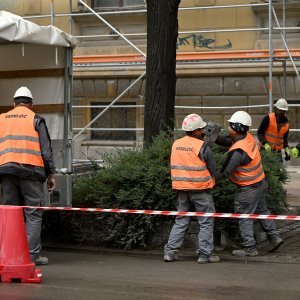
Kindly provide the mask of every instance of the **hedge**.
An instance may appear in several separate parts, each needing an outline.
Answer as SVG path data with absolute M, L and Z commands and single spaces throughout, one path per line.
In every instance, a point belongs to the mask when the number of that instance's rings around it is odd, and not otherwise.
M 170 169 L 169 162 L 171 147 L 174 140 L 181 133 L 175 132 L 163 132 L 155 138 L 152 145 L 146 149 L 137 148 L 133 150 L 118 150 L 116 154 L 107 154 L 102 157 L 106 163 L 101 169 L 96 170 L 89 176 L 76 179 L 73 186 L 73 207 L 89 207 L 160 210 L 175 210 L 177 194 L 171 188 Z M 130 249 L 136 247 L 148 248 L 151 244 L 153 234 L 161 227 L 163 222 L 173 220 L 175 217 L 165 217 L 149 215 L 134 215 L 101 213 L 67 212 L 47 211 L 44 216 L 43 229 L 43 240 L 68 243 L 82 243 L 97 246 L 106 246 Z M 283 186 L 288 178 L 287 171 L 275 155 L 262 151 L 262 157 L 265 173 L 269 183 L 269 189 L 267 197 L 268 205 L 272 213 L 283 213 L 287 207 L 286 194 Z M 233 212 L 233 196 L 236 188 L 227 178 L 217 184 L 212 193 L 217 212 Z M 238 239 L 237 221 L 231 219 L 216 219 L 215 228 L 222 232 L 230 242 Z M 214 145 L 213 149 L 218 166 L 222 165 L 226 157 L 226 149 Z

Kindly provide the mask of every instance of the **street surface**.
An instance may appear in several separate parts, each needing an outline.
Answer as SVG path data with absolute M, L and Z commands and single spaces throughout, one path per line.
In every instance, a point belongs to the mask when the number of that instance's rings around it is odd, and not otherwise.
M 126 300 L 145 299 L 174 299 L 178 300 L 185 299 L 244 299 L 270 299 L 275 300 L 279 299 L 300 300 L 300 264 L 276 263 L 245 261 L 225 261 L 215 264 L 198 265 L 195 259 L 185 258 L 177 262 L 167 263 L 163 262 L 162 256 L 129 256 L 116 253 L 103 253 L 86 251 L 48 250 L 43 253 L 49 257 L 50 265 L 39 267 L 43 272 L 43 284 L 0 283 L 0 300 L 26 300 L 37 299 L 50 300 L 54 299 L 73 300 L 80 299 L 89 300 L 102 299 L 109 300 L 122 299 Z

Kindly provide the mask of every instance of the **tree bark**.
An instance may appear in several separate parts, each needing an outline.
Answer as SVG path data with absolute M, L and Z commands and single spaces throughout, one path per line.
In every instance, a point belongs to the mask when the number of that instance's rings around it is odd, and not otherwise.
M 178 8 L 181 0 L 147 0 L 147 38 L 146 85 L 145 106 L 144 129 L 144 141 L 146 146 L 152 142 L 154 136 L 158 135 L 161 130 L 174 129 L 176 77 L 176 45 L 178 34 Z

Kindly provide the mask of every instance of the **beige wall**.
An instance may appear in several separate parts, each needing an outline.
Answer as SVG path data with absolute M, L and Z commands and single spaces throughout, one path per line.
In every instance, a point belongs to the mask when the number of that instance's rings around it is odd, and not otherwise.
M 184 117 L 189 113 L 196 112 L 206 119 L 227 127 L 230 115 L 236 110 L 229 107 L 236 106 L 269 105 L 268 88 L 268 65 L 264 63 L 247 63 L 241 68 L 237 65 L 233 68 L 229 65 L 224 65 L 222 69 L 216 65 L 210 65 L 211 76 L 207 76 L 205 67 L 200 69 L 195 65 L 184 66 L 177 72 L 176 95 L 176 106 L 190 106 L 190 108 L 176 108 L 175 128 L 179 128 Z M 85 69 L 75 68 L 74 73 L 74 105 L 88 105 L 92 102 L 102 103 L 111 101 L 135 79 L 143 71 L 131 69 L 131 75 L 126 73 L 130 81 L 126 82 L 123 76 L 117 76 L 114 71 L 99 70 L 87 79 Z M 76 155 L 83 155 L 97 157 L 97 153 L 111 151 L 115 147 L 128 147 L 134 144 L 114 141 L 109 147 L 107 141 L 90 141 L 89 133 L 85 133 L 80 138 L 80 142 L 77 142 Z M 289 66 L 287 80 L 287 98 L 290 102 L 300 104 L 300 86 L 291 68 Z M 143 79 L 118 102 L 136 102 L 136 104 L 144 104 L 143 99 L 145 88 L 145 80 Z M 282 98 L 284 88 L 281 67 L 278 63 L 274 65 L 274 99 Z M 253 129 L 258 127 L 264 115 L 268 113 L 269 106 L 261 108 L 242 108 L 251 114 L 253 121 Z M 75 123 L 81 128 L 90 121 L 90 108 L 73 110 Z M 292 107 L 288 114 L 290 121 L 291 128 L 300 128 L 300 110 Z M 137 113 L 136 128 L 143 127 L 143 108 Z M 291 132 L 291 142 L 299 141 L 299 135 Z M 215 109 L 205 109 L 201 107 L 216 107 Z M 143 138 L 138 134 L 137 141 Z

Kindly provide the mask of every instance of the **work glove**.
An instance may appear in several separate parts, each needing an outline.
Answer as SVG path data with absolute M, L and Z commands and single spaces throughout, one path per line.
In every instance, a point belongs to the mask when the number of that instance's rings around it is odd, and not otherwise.
M 203 128 L 203 132 L 205 135 L 204 139 L 206 143 L 208 143 L 212 148 L 212 146 L 217 139 L 221 130 L 221 126 L 214 123 L 210 121 L 208 121 L 204 129 Z
M 294 158 L 298 158 L 299 156 L 299 152 L 300 152 L 298 148 L 296 147 L 295 146 L 292 150 L 292 155 Z
M 291 157 L 290 156 L 290 149 L 287 147 L 285 147 L 285 160 L 288 161 L 289 161 Z
M 267 143 L 265 143 L 264 148 L 267 152 L 270 152 L 272 150 L 271 146 Z

